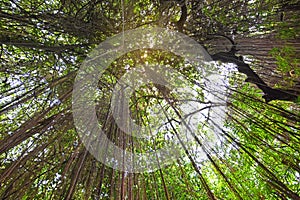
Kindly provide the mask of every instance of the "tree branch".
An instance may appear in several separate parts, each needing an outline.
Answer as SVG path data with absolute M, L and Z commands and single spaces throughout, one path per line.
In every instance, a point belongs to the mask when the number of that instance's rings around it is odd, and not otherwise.
M 237 65 L 238 71 L 246 75 L 247 77 L 245 81 L 248 82 L 255 84 L 260 89 L 264 92 L 263 98 L 264 98 L 266 102 L 269 102 L 273 100 L 278 100 L 291 101 L 295 102 L 296 101 L 298 97 L 290 90 L 285 90 L 272 88 L 267 85 L 250 67 L 249 64 L 245 63 L 242 58 L 235 55 L 236 51 L 236 46 L 232 39 L 229 39 L 233 44 L 233 45 L 232 49 L 228 52 L 222 52 L 211 55 L 211 58 L 216 61 L 220 61 L 229 63 L 233 63 Z M 223 36 L 225 37 L 228 39 L 228 36 Z
M 177 27 L 179 32 L 183 32 L 184 23 L 186 22 L 188 13 L 187 12 L 187 7 L 184 1 L 183 1 L 179 4 L 181 4 L 181 15 L 180 19 L 176 22 Z

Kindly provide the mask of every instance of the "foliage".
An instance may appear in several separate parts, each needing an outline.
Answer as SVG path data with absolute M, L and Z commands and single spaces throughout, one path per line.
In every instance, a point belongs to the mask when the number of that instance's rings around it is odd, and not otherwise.
M 145 1 L 139 0 L 105 1 L 83 0 L 59 1 L 22 0 L 18 1 L 1 0 L 0 21 L 0 167 L 0 199 L 183 199 L 299 199 L 300 191 L 300 112 L 299 103 L 284 101 L 264 102 L 261 92 L 256 86 L 245 82 L 245 77 L 232 65 L 212 65 L 225 81 L 227 99 L 221 99 L 226 106 L 226 123 L 216 130 L 220 137 L 218 145 L 211 147 L 206 143 L 207 150 L 202 156 L 196 151 L 188 151 L 186 156 L 166 167 L 156 171 L 134 174 L 114 170 L 97 161 L 84 147 L 74 127 L 71 102 L 74 79 L 79 68 L 88 53 L 98 44 L 111 36 L 121 32 L 143 26 L 160 26 L 176 30 L 176 23 L 181 17 L 182 1 Z M 257 74 L 270 80 L 274 78 L 278 88 L 285 88 L 300 96 L 298 87 L 300 74 L 299 61 L 299 12 L 293 8 L 298 6 L 297 1 L 288 1 L 270 0 L 266 1 L 224 0 L 187 0 L 188 16 L 184 26 L 184 33 L 201 43 L 209 40 L 212 34 L 230 35 L 240 40 L 240 53 L 244 58 L 251 57 L 249 62 L 251 67 L 263 66 L 263 70 L 257 70 Z M 146 49 L 127 53 L 112 63 L 99 80 L 97 95 L 97 113 L 99 124 L 105 126 L 107 136 L 113 141 L 130 151 L 143 152 L 162 147 L 169 142 L 164 139 L 168 136 L 176 137 L 178 130 L 180 117 L 176 114 L 180 104 L 171 107 L 170 100 L 178 98 L 175 92 L 168 91 L 154 84 L 150 84 L 140 87 L 130 99 L 131 117 L 139 124 L 147 124 L 157 120 L 150 112 L 167 111 L 173 120 L 162 127 L 153 140 L 141 140 L 122 134 L 111 117 L 110 110 L 111 92 L 117 81 L 126 71 L 134 68 L 139 64 L 151 63 L 171 66 L 187 78 L 199 104 L 205 102 L 206 85 L 201 72 L 194 65 L 185 63 L 184 59 L 166 51 Z M 207 115 L 207 121 L 200 123 L 199 127 L 204 127 L 215 120 Z M 199 128 L 197 136 L 201 137 L 205 130 Z M 192 140 L 193 145 L 201 146 L 199 142 Z

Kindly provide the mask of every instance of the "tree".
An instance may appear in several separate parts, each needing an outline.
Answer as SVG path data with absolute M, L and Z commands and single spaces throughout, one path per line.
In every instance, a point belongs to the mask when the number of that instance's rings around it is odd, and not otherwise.
M 300 171 L 299 148 L 300 113 L 299 102 L 299 13 L 299 2 L 274 0 L 266 1 L 213 1 L 138 1 L 98 1 L 94 0 L 48 1 L 35 1 L 31 0 L 13 1 L 1 0 L 0 20 L 1 65 L 0 72 L 1 85 L 0 116 L 0 195 L 1 199 L 251 199 L 300 199 L 299 176 Z M 139 88 L 130 99 L 131 116 L 137 123 L 146 125 L 157 120 L 150 113 L 161 111 L 167 115 L 166 125 L 161 128 L 152 140 L 144 140 L 125 134 L 117 125 L 110 113 L 110 103 L 113 88 L 127 69 L 134 69 L 136 65 L 148 63 L 169 65 L 187 78 L 191 87 L 196 87 L 195 91 L 197 103 L 209 103 L 203 109 L 206 113 L 206 121 L 201 122 L 202 131 L 191 140 L 192 145 L 207 148 L 202 154 L 183 145 L 186 157 L 154 172 L 130 173 L 115 170 L 96 160 L 84 146 L 74 126 L 72 108 L 72 92 L 75 78 L 82 63 L 91 50 L 111 36 L 124 31 L 146 26 L 158 26 L 181 32 L 196 40 L 206 48 L 216 62 L 214 68 L 219 75 L 229 79 L 225 84 L 229 96 L 221 101 L 226 107 L 226 123 L 222 126 L 215 126 L 220 138 L 219 143 L 212 147 L 198 139 L 205 131 L 208 123 L 214 123 L 214 118 L 209 115 L 210 109 L 217 105 L 206 102 L 205 93 L 208 87 L 202 82 L 203 76 L 193 65 L 185 65 L 184 59 L 169 52 L 150 49 L 142 49 L 125 54 L 119 58 L 106 70 L 98 84 L 97 115 L 99 123 L 103 126 L 109 139 L 119 146 L 129 151 L 147 152 L 161 148 L 168 143 L 167 137 L 177 137 L 181 118 L 179 106 L 181 102 L 176 94 L 158 84 L 148 84 Z M 226 94 L 224 90 L 215 92 L 215 96 Z

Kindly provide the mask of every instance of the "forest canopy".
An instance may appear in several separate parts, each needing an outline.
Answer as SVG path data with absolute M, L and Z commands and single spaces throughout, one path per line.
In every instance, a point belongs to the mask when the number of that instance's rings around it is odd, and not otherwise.
M 300 199 L 300 68 L 299 64 L 300 40 L 300 3 L 295 0 L 232 0 L 172 0 L 123 0 L 117 1 L 83 0 L 0 0 L 0 165 L 0 199 L 160 199 Z M 104 132 L 101 136 L 90 134 L 95 130 Z M 109 145 L 116 147 L 112 151 Z M 149 46 L 138 46 L 145 43 Z

